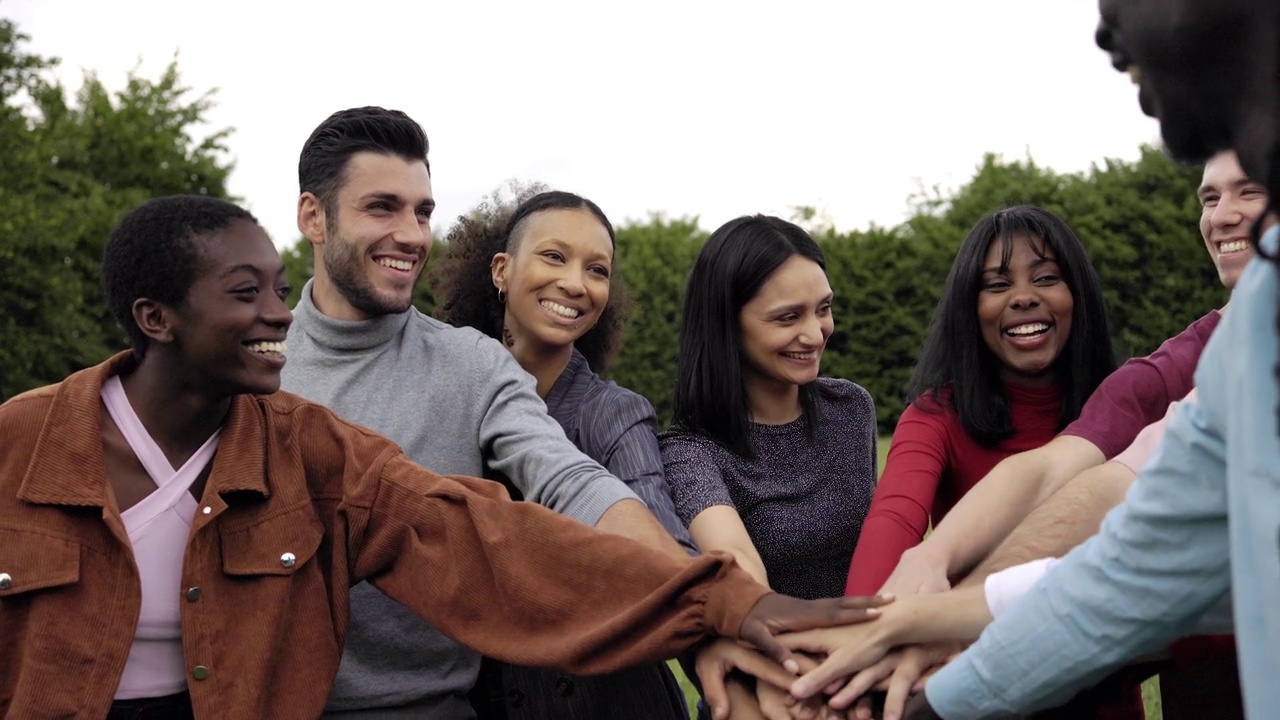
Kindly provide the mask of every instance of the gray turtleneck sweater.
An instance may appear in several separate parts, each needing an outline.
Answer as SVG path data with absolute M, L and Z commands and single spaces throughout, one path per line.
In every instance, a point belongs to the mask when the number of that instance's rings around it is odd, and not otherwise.
M 287 363 L 282 373 L 282 388 L 328 406 L 346 419 L 378 431 L 401 446 L 412 460 L 438 473 L 483 476 L 488 468 L 503 474 L 529 499 L 593 526 L 616 501 L 636 497 L 626 486 L 581 452 L 567 438 L 536 393 L 534 380 L 499 343 L 474 329 L 452 327 L 413 310 L 363 321 L 339 321 L 322 314 L 311 301 L 312 282 L 306 283 L 287 337 Z M 480 656 L 435 631 L 425 622 L 365 582 L 351 588 L 350 622 L 343 658 L 329 701 L 329 711 L 404 707 L 403 717 L 452 719 L 475 717 L 465 695 L 476 682 Z M 475 598 L 476 612 L 501 611 L 492 598 Z

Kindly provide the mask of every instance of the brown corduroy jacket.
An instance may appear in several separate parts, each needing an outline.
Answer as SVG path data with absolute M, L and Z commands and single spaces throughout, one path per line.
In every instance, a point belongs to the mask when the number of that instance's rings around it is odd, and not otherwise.
M 708 632 L 735 635 L 746 613 L 766 591 L 722 554 L 681 561 L 618 536 L 604 534 L 531 503 L 512 502 L 496 482 L 438 476 L 411 463 L 393 443 L 370 431 L 345 422 L 325 408 L 284 392 L 268 396 L 238 396 L 232 405 L 185 551 L 180 592 L 184 663 L 196 718 L 314 718 L 320 715 L 336 672 L 347 625 L 348 587 L 365 579 L 457 640 L 487 655 L 517 664 L 557 666 L 579 673 L 602 672 L 678 654 Z M 0 716 L 18 718 L 104 718 L 119 683 L 139 617 L 141 596 L 137 569 L 104 467 L 99 391 L 104 381 L 133 362 L 126 354 L 0 405 Z

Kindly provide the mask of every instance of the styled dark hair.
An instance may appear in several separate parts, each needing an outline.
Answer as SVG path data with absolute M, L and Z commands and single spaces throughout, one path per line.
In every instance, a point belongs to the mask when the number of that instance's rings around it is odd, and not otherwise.
M 924 410 L 937 411 L 942 405 L 941 391 L 949 388 L 952 404 L 967 434 L 984 446 L 992 446 L 1016 434 L 1011 422 L 1008 396 L 1000 376 L 1000 362 L 983 341 L 977 313 L 977 304 L 986 255 L 993 242 L 1002 243 L 1001 265 L 1007 267 L 1014 243 L 1023 237 L 1042 242 L 1044 247 L 1031 246 L 1043 259 L 1051 249 L 1073 298 L 1072 325 L 1068 341 L 1052 367 L 1061 391 L 1062 400 L 1059 430 L 1077 418 L 1089 396 L 1116 366 L 1099 279 L 1080 240 L 1065 222 L 1048 211 L 1028 204 L 998 210 L 980 219 L 964 239 L 953 263 L 908 387 L 908 398 Z
M 535 186 L 516 196 L 516 205 L 501 202 L 496 195 L 468 214 L 460 216 L 446 237 L 446 256 L 429 271 L 429 281 L 439 298 L 435 316 L 455 326 L 471 326 L 492 337 L 500 339 L 504 320 L 504 308 L 493 285 L 490 268 L 493 256 L 501 251 L 516 254 L 527 229 L 527 220 L 538 213 L 553 210 L 579 210 L 589 212 L 605 227 L 612 245 L 616 248 L 615 230 L 603 212 L 594 202 L 572 193 L 560 191 L 535 192 L 542 186 Z M 595 326 L 578 339 L 575 345 L 595 372 L 603 373 L 620 348 L 626 319 L 631 305 L 631 295 L 619 277 L 615 256 L 608 302 Z
M 141 297 L 181 308 L 198 274 L 201 252 L 196 238 L 225 229 L 237 220 L 258 221 L 248 211 L 224 200 L 198 195 L 185 195 L 156 198 L 143 203 L 122 218 L 109 237 L 102 260 L 102 276 L 104 295 L 109 309 L 129 337 L 135 357 L 142 360 L 148 346 L 148 340 L 133 318 L 133 303 Z
M 825 258 L 819 246 L 801 227 L 776 217 L 757 215 L 733 219 L 714 231 L 701 249 L 688 278 L 681 322 L 673 424 L 685 430 L 707 436 L 744 459 L 754 459 L 755 453 L 749 438 L 750 411 L 742 364 L 740 313 L 744 305 L 754 297 L 771 274 L 794 255 L 809 258 L 825 270 Z M 816 431 L 819 414 L 815 392 L 822 385 L 814 383 L 798 388 L 806 429 L 811 435 Z
M 333 203 L 339 190 L 346 181 L 346 171 L 349 159 L 359 152 L 370 152 L 396 156 L 407 161 L 423 161 L 430 171 L 428 157 L 429 144 L 425 133 L 419 124 L 402 111 L 370 106 L 335 112 L 322 122 L 304 143 L 299 159 L 298 172 L 300 193 L 311 192 L 320 199 L 330 223 L 334 222 Z

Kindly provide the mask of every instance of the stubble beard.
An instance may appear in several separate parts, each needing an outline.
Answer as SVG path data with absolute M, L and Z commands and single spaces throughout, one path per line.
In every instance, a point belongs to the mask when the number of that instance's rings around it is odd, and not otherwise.
M 379 293 L 362 271 L 363 259 L 354 244 L 334 235 L 326 244 L 323 261 L 328 277 L 335 288 L 352 307 L 370 317 L 403 313 L 412 306 L 412 292 L 407 293 L 403 298 L 384 293 Z

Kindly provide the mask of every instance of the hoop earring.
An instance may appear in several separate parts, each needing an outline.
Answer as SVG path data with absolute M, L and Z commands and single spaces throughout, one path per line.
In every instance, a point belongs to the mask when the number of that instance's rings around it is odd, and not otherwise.
M 505 292 L 500 288 L 497 293 L 498 297 L 499 304 L 505 304 L 506 296 Z

